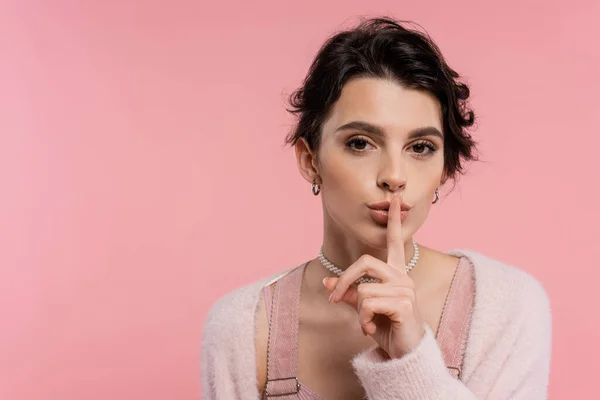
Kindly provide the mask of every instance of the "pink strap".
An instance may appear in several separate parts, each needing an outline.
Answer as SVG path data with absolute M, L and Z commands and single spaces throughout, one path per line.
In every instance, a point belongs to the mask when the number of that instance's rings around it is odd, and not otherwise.
M 275 289 L 273 295 L 269 286 L 264 288 L 264 294 L 269 325 L 269 335 L 267 355 L 267 380 L 264 392 L 264 398 L 274 397 L 281 400 L 292 399 L 298 399 L 299 383 L 297 375 L 298 338 L 300 310 L 300 298 L 303 274 L 306 264 L 294 269 L 279 279 L 275 284 Z
M 271 313 L 272 301 L 272 290 L 270 284 L 269 286 L 265 286 L 263 289 L 263 295 L 266 311 L 267 317 L 268 322 L 269 320 L 269 324 L 270 326 L 271 317 L 272 311 Z
M 442 316 L 438 330 L 437 341 L 442 351 L 445 361 L 450 373 L 457 379 L 461 378 L 462 369 L 464 356 L 474 300 L 474 269 L 468 258 L 462 257 L 457 268 L 448 296 L 448 301 Z
M 286 274 L 276 282 L 273 295 L 270 286 L 266 286 L 263 290 L 266 309 L 269 322 L 269 336 L 267 358 L 267 381 L 264 393 L 264 398 L 272 397 L 283 400 L 292 399 L 298 399 L 299 385 L 297 376 L 298 332 L 299 326 L 300 300 L 302 279 L 306 263 Z M 474 269 L 468 258 L 462 257 L 459 263 L 448 295 L 448 299 L 438 329 L 437 341 L 442 351 L 445 362 L 450 372 L 455 378 L 460 379 L 474 299 Z

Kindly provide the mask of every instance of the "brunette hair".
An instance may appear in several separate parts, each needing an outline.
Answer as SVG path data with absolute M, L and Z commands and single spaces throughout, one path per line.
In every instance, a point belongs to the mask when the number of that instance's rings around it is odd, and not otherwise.
M 288 98 L 290 106 L 287 110 L 297 116 L 297 122 L 285 140 L 286 144 L 294 145 L 301 138 L 305 138 L 313 151 L 318 151 L 321 139 L 321 128 L 332 106 L 340 96 L 344 84 L 350 79 L 360 77 L 375 77 L 392 80 L 407 88 L 424 90 L 434 95 L 441 105 L 444 140 L 444 177 L 455 179 L 458 174 L 464 172 L 464 162 L 476 160 L 476 143 L 467 130 L 475 123 L 475 115 L 467 103 L 470 93 L 469 86 L 459 80 L 459 74 L 449 67 L 437 46 L 427 34 L 404 26 L 400 22 L 387 17 L 365 19 L 354 28 L 340 32 L 330 37 L 321 47 L 311 65 L 301 87 L 294 91 Z

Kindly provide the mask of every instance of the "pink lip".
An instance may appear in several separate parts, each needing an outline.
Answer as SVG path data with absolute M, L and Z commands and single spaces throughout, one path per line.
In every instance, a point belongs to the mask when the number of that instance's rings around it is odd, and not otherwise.
M 384 202 L 373 203 L 369 204 L 368 207 L 373 210 L 389 210 L 389 209 L 391 202 L 389 201 L 382 201 Z M 409 211 L 412 207 L 402 202 L 401 207 L 401 211 Z
M 379 224 L 383 225 L 387 225 L 388 219 L 389 219 L 388 212 L 389 211 L 385 210 L 371 209 L 370 207 L 369 212 L 372 218 Z M 401 211 L 400 215 L 401 221 L 401 223 L 405 221 L 408 215 L 408 210 L 404 211 Z

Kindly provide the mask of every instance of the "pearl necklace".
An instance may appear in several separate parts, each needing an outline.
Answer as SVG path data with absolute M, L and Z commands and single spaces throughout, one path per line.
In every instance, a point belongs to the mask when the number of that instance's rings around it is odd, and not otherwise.
M 341 276 L 344 271 L 331 263 L 323 254 L 323 247 L 321 246 L 319 254 L 319 258 L 323 266 L 331 272 L 337 275 L 338 277 Z M 413 239 L 414 254 L 408 265 L 405 266 L 407 272 L 413 269 L 417 263 L 419 258 L 419 248 L 416 242 Z M 355 283 L 379 283 L 378 279 L 363 276 Z

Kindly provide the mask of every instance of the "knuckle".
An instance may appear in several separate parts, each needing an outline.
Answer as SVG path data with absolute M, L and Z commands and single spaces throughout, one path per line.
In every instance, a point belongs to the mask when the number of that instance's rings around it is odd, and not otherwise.
M 359 324 L 364 327 L 370 322 L 369 316 L 363 313 L 359 317 Z
M 399 301 L 398 308 L 401 313 L 406 314 L 411 314 L 413 311 L 413 302 L 408 299 L 403 299 Z
M 416 297 L 416 295 L 415 291 L 411 288 L 406 288 L 404 291 L 404 296 L 408 298 L 411 302 L 411 304 L 415 301 Z
M 403 298 L 407 298 L 413 301 L 415 297 L 415 292 L 411 288 L 401 285 L 397 285 L 395 286 L 394 287 L 394 293 L 396 297 Z
M 376 268 L 373 267 L 373 265 L 368 265 L 366 269 L 365 274 L 366 275 L 370 276 L 377 275 L 377 271 Z
M 368 292 L 368 288 L 364 285 L 366 284 L 360 284 L 357 289 L 357 292 L 359 296 L 365 296 Z
M 410 301 L 413 305 L 416 300 L 416 295 L 414 291 L 410 291 L 407 295 L 407 297 Z
M 396 236 L 397 235 L 392 235 L 387 238 L 388 245 L 394 245 L 401 241 L 402 240 L 401 238 Z
M 372 255 L 371 257 L 369 254 L 364 254 L 359 257 L 360 262 L 363 263 L 368 264 L 371 259 Z
M 368 254 L 364 254 L 359 258 L 361 264 L 364 269 L 364 270 L 367 275 L 372 274 L 375 270 L 375 268 L 376 262 L 374 257 Z
M 374 304 L 374 299 L 370 298 L 366 298 L 368 299 L 364 299 L 362 303 L 362 308 L 367 310 L 371 310 L 373 308 Z

